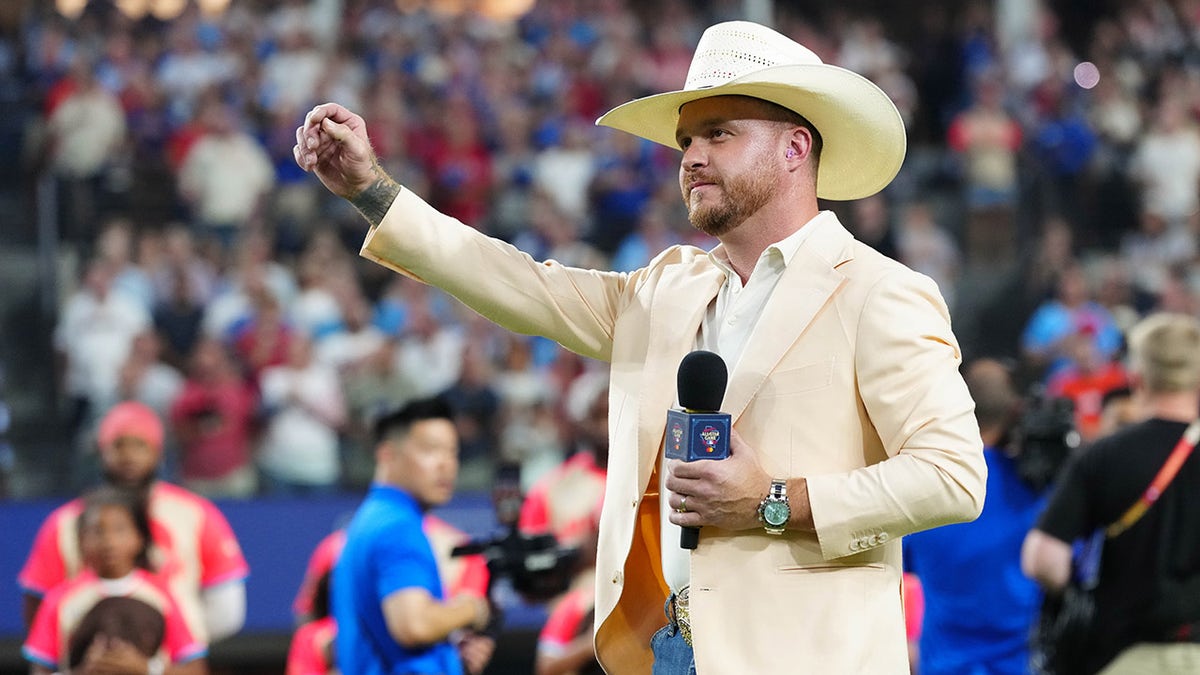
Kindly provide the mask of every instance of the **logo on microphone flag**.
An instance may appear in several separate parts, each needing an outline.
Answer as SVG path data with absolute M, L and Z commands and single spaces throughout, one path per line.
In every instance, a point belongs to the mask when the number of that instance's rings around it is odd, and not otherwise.
M 682 450 L 681 445 L 684 435 L 683 425 L 680 422 L 676 421 L 672 424 L 671 433 L 673 447 L 676 452 L 680 452 Z

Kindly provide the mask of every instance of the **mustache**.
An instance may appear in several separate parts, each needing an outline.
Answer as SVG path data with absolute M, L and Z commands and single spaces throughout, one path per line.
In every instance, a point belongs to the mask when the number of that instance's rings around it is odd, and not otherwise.
M 682 185 L 689 186 L 697 182 L 704 183 L 708 183 L 718 185 L 722 184 L 721 178 L 713 174 L 701 171 L 687 171 L 683 174 Z

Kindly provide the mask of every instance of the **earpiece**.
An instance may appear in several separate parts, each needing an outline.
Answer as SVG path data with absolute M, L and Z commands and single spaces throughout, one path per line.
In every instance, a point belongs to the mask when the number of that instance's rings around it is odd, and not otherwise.
M 786 158 L 793 158 L 797 155 L 796 154 L 795 150 L 791 148 L 788 148 L 785 155 Z

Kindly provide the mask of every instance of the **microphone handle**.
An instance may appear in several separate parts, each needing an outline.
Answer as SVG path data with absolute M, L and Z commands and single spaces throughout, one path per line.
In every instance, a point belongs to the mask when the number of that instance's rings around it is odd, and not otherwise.
M 689 550 L 695 550 L 698 544 L 700 529 L 696 527 L 682 527 L 680 535 L 680 544 L 681 548 Z

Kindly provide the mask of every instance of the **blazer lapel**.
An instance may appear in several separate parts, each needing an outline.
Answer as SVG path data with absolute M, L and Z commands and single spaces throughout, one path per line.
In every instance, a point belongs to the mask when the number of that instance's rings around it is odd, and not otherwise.
M 677 368 L 683 357 L 694 348 L 699 328 L 705 312 L 724 280 L 724 274 L 705 257 L 692 262 L 668 267 L 663 271 L 651 304 L 645 371 L 638 414 L 639 484 L 644 485 L 654 467 L 658 446 L 665 429 L 665 412 L 675 402 Z
M 832 214 L 823 214 L 823 219 L 810 223 L 815 229 L 797 251 L 767 303 L 746 345 L 739 361 L 733 368 L 722 409 L 730 414 L 735 422 L 787 351 L 791 348 L 845 280 L 836 267 L 851 257 L 849 246 L 853 239 Z

